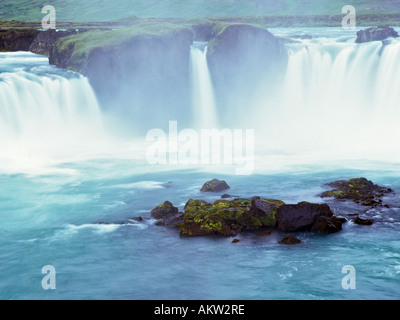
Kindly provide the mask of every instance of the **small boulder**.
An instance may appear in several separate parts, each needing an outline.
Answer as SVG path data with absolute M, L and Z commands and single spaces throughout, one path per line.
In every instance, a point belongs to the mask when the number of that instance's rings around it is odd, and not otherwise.
M 233 238 L 232 243 L 237 243 L 241 241 L 238 239 L 234 239 Z
M 301 240 L 300 240 L 293 235 L 291 234 L 285 235 L 283 239 L 278 242 L 281 244 L 292 245 L 301 243 Z
M 371 219 L 364 219 L 357 217 L 352 220 L 355 224 L 364 225 L 371 225 L 373 224 L 373 220 Z
M 159 219 L 164 219 L 173 215 L 177 214 L 179 210 L 177 209 L 179 208 L 174 207 L 171 202 L 167 201 L 164 202 L 164 203 L 154 208 L 151 212 L 151 216 L 156 219 L 161 220 Z
M 217 192 L 225 190 L 230 189 L 229 185 L 223 180 L 213 179 L 213 180 L 206 182 L 202 187 L 200 191 L 203 192 Z

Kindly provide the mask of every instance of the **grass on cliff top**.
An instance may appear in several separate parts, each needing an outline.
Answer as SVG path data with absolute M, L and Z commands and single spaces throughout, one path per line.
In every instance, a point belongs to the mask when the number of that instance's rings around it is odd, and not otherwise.
M 122 27 L 112 30 L 101 30 L 91 31 L 63 38 L 58 41 L 56 45 L 58 50 L 61 52 L 68 50 L 73 50 L 72 57 L 86 56 L 93 50 L 97 48 L 101 48 L 105 49 L 117 46 L 122 46 L 133 38 L 140 36 L 144 37 L 165 36 L 175 31 L 184 30 L 190 30 L 190 29 L 170 23 L 144 23 L 128 27 Z

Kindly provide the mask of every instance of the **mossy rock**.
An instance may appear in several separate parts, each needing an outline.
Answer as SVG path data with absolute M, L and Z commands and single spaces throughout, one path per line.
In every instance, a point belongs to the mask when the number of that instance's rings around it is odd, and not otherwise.
M 182 236 L 194 236 L 215 234 L 225 236 L 231 236 L 243 230 L 257 230 L 267 227 L 274 227 L 277 222 L 277 211 L 279 207 L 284 204 L 282 201 L 270 199 L 258 199 L 256 204 L 254 200 L 237 198 L 233 200 L 217 200 L 212 204 L 205 201 L 192 199 L 187 202 L 185 206 L 185 212 L 183 215 L 183 221 L 180 228 Z
M 333 187 L 333 190 L 326 191 L 321 194 L 321 197 L 332 197 L 336 199 L 343 200 L 352 200 L 358 203 L 362 202 L 363 206 L 374 206 L 382 204 L 382 197 L 387 194 L 393 192 L 392 189 L 379 186 L 370 181 L 365 178 L 355 178 L 348 180 L 341 180 L 332 182 L 327 184 L 327 186 Z
M 164 203 L 154 208 L 151 212 L 152 217 L 156 219 L 165 219 L 178 213 L 178 208 L 175 207 L 171 202 L 167 201 L 164 202 Z
M 259 220 L 263 226 L 272 227 L 276 226 L 277 222 L 277 216 L 278 210 L 281 206 L 286 204 L 282 200 L 268 199 L 254 199 L 251 201 L 250 214 Z

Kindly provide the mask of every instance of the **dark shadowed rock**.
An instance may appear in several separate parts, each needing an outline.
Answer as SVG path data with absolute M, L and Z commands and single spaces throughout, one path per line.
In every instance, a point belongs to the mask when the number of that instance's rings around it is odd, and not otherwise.
M 213 180 L 206 182 L 202 187 L 200 191 L 203 192 L 217 192 L 225 190 L 230 189 L 229 185 L 223 180 L 213 179 Z
M 291 234 L 284 236 L 284 238 L 278 242 L 281 244 L 292 245 L 301 243 L 301 240 L 300 240 L 293 235 Z
M 232 243 L 237 243 L 241 241 L 238 239 L 234 239 L 233 238 Z
M 306 230 L 310 230 L 319 217 L 332 217 L 333 213 L 330 208 L 327 204 L 315 204 L 306 202 L 302 202 L 295 205 L 293 204 L 280 206 L 278 212 L 278 226 L 280 230 L 287 231 Z
M 174 207 L 171 202 L 167 201 L 162 204 L 154 208 L 151 212 L 151 216 L 156 219 L 165 219 L 178 213 L 178 208 Z
M 78 33 L 78 31 L 74 29 L 70 29 L 66 31 L 58 31 L 51 29 L 50 30 L 42 31 L 38 34 L 30 46 L 29 50 L 34 53 L 46 55 L 49 55 L 58 39 L 68 36 L 74 35 Z
M 182 222 L 183 224 L 183 213 L 178 212 L 178 213 L 175 214 L 167 217 L 161 220 L 157 221 L 156 225 L 161 226 L 171 227 L 174 228 L 179 227 Z
M 342 220 L 334 216 L 330 217 L 322 216 L 318 218 L 317 219 L 313 226 L 312 225 L 311 231 L 315 232 L 324 233 L 334 233 L 339 231 L 342 230 Z
M 397 32 L 392 28 L 388 26 L 380 26 L 378 27 L 373 27 L 363 30 L 361 30 L 357 32 L 357 37 L 356 42 L 359 43 L 363 43 L 373 41 L 381 41 L 391 37 L 397 37 L 399 36 Z

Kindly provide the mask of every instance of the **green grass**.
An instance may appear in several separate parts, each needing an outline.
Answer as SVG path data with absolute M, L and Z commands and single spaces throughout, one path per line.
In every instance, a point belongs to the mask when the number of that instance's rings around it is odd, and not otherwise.
M 53 5 L 56 9 L 58 21 L 80 22 L 97 21 L 109 21 L 122 19 L 129 17 L 128 21 L 136 17 L 145 18 L 157 17 L 162 18 L 211 18 L 222 17 L 255 16 L 322 15 L 342 15 L 341 10 L 344 5 L 351 4 L 356 8 L 358 14 L 381 14 L 400 13 L 400 1 L 396 0 L 269 0 L 128 0 L 18 0 L 0 0 L 0 20 L 14 20 L 34 22 L 40 22 L 44 16 L 41 12 L 41 8 L 45 5 Z

